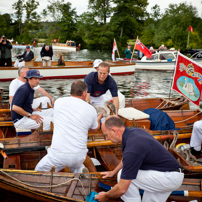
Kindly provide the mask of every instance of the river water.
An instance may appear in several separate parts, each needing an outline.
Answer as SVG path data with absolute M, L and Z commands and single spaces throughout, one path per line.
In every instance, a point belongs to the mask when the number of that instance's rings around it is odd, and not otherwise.
M 130 98 L 137 97 L 137 98 L 144 97 L 148 97 L 152 98 L 157 97 L 164 97 L 162 98 L 169 97 L 176 97 L 180 95 L 174 91 L 170 91 L 173 73 L 172 71 L 168 72 L 169 71 L 146 71 L 136 70 L 134 75 L 117 76 L 113 76 L 113 77 L 117 83 L 119 90 L 124 94 L 126 98 Z M 39 85 L 50 93 L 56 99 L 60 97 L 69 96 L 70 94 L 70 88 L 72 83 L 75 79 L 57 79 L 53 80 L 41 80 Z M 65 61 L 70 60 L 74 61 L 75 60 L 93 60 L 98 59 L 107 60 L 111 60 L 111 51 L 92 51 L 85 49 L 80 51 L 74 52 L 63 52 L 64 57 Z M 0 88 L 4 88 L 4 92 L 3 99 L 8 101 L 8 91 L 10 82 L 0 82 Z M 40 53 L 41 47 L 33 48 L 34 53 L 37 58 L 36 60 L 41 61 Z M 24 50 L 17 49 L 13 49 L 12 52 L 13 57 L 12 60 L 15 61 L 14 54 L 23 54 Z M 57 61 L 57 52 L 54 51 L 53 61 Z M 190 103 L 190 107 L 193 109 L 198 108 L 194 105 Z M 120 57 L 125 57 L 122 53 Z

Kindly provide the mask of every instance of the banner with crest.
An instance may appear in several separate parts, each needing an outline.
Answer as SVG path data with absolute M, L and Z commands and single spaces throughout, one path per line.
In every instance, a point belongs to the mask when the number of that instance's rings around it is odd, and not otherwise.
M 199 106 L 201 98 L 202 88 L 202 66 L 189 58 L 178 52 L 178 55 L 174 74 L 172 88 L 176 91 L 181 94 L 193 103 L 198 106 Z

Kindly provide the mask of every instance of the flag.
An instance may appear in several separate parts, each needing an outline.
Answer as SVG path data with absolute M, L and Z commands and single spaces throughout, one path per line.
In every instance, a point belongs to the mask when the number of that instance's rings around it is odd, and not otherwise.
M 57 39 L 54 39 L 53 42 L 57 42 Z
M 178 52 L 178 55 L 174 74 L 172 88 L 176 91 L 181 94 L 193 103 L 198 106 L 200 102 L 201 98 L 202 86 L 202 66 L 201 66 L 197 63 L 189 58 Z
M 112 54 L 112 60 L 115 61 L 115 52 L 117 49 L 117 47 L 115 39 L 114 40 Z
M 193 29 L 191 25 L 189 25 L 189 32 L 192 32 L 193 34 Z
M 143 44 L 141 42 L 138 38 L 136 41 L 135 49 L 139 50 L 140 51 L 146 56 L 149 58 L 150 58 L 152 54 L 148 48 Z

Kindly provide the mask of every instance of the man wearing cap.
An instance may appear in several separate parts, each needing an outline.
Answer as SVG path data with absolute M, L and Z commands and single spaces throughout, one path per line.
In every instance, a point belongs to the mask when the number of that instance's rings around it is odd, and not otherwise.
M 116 108 L 116 115 L 118 112 L 119 107 L 118 90 L 117 85 L 115 81 L 109 74 L 110 70 L 110 65 L 107 63 L 103 62 L 99 64 L 97 72 L 92 72 L 87 75 L 84 80 L 84 81 L 88 86 L 88 91 L 86 99 L 87 102 L 91 102 L 92 104 L 97 105 L 103 107 L 106 100 L 104 95 L 109 89 L 113 98 L 113 102 Z
M 1 55 L 0 62 L 0 66 L 12 66 L 11 53 L 12 46 L 10 42 L 7 40 L 5 36 L 2 36 L 0 39 L 0 57 Z
M 30 46 L 26 46 L 26 51 L 21 55 L 15 55 L 15 57 L 18 57 L 16 58 L 21 60 L 16 60 L 15 65 L 14 63 L 14 67 L 18 67 L 25 66 L 25 62 L 30 61 L 34 58 L 34 54 L 33 51 L 30 50 Z
M 50 66 L 51 66 L 51 62 L 53 54 L 53 51 L 51 46 L 45 45 L 47 46 L 43 46 L 40 53 L 41 55 L 42 60 L 43 62 L 43 66 L 47 66 L 45 65 Z
M 27 79 L 25 78 L 26 76 L 26 74 L 29 69 L 28 67 L 19 67 L 18 72 L 19 77 L 13 80 L 12 81 L 9 86 L 9 101 L 10 105 L 11 105 L 13 98 L 13 97 L 15 93 L 19 87 L 26 83 Z M 35 90 L 42 95 L 44 96 L 42 97 L 36 98 L 33 100 L 32 107 L 34 108 L 38 108 L 40 104 L 42 104 L 41 108 L 47 108 L 47 103 L 49 103 L 49 105 L 53 107 L 54 105 L 55 100 L 54 99 L 50 94 L 41 87 L 39 85 L 33 88 Z
M 26 75 L 27 81 L 26 83 L 19 87 L 14 96 L 13 99 L 11 106 L 11 112 L 12 120 L 14 124 L 15 127 L 29 129 L 35 129 L 39 128 L 40 125 L 43 121 L 43 129 L 46 130 L 50 130 L 50 124 L 51 120 L 53 123 L 53 110 L 52 108 L 45 110 L 37 109 L 33 109 L 32 106 L 34 91 L 34 87 L 38 86 L 40 79 L 44 76 L 41 76 L 39 71 L 37 70 L 29 70 Z

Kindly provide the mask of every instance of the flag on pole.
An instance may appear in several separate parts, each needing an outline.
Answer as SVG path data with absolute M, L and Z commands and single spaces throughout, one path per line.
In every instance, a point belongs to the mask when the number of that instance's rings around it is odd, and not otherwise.
M 152 54 L 148 48 L 143 44 L 141 42 L 138 38 L 136 41 L 135 49 L 139 50 L 140 51 L 146 56 L 149 58 L 150 58 Z
M 117 49 L 116 40 L 114 39 L 113 47 L 112 54 L 112 60 L 115 61 L 115 52 Z
M 189 25 L 189 32 L 192 32 L 193 34 L 193 29 L 191 25 Z
M 197 63 L 189 58 L 178 52 L 178 56 L 175 69 L 173 80 L 172 88 L 176 91 L 181 94 L 193 103 L 198 106 L 200 102 L 201 98 L 202 86 L 202 66 L 201 66 Z

